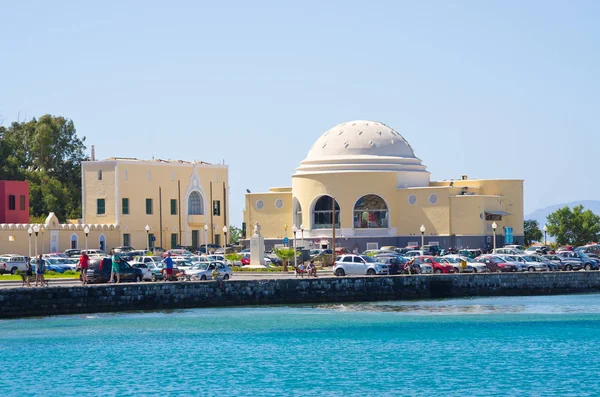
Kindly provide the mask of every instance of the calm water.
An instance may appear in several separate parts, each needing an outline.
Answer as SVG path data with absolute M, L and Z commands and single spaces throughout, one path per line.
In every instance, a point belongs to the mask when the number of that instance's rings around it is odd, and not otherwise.
M 600 294 L 568 296 L 485 298 L 431 301 L 393 302 L 295 307 L 184 310 L 168 312 L 87 315 L 0 321 L 0 394 L 4 396 L 41 395 L 48 396 L 119 395 L 319 396 L 600 396 Z

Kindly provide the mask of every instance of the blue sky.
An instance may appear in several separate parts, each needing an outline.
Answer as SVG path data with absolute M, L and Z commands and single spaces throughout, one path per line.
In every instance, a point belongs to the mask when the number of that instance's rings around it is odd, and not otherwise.
M 313 143 L 323 132 L 344 121 L 363 119 L 382 121 L 406 137 L 435 179 L 458 178 L 462 173 L 474 178 L 521 178 L 525 180 L 525 212 L 560 202 L 600 198 L 600 185 L 596 183 L 600 137 L 598 130 L 600 50 L 600 2 L 590 1 L 368 1 L 179 1 L 37 2 L 25 0 L 1 3 L 0 43 L 3 59 L 0 63 L 0 114 L 5 124 L 18 119 L 25 120 L 47 113 L 71 118 L 88 145 L 95 144 L 98 158 L 117 156 L 195 160 L 230 164 L 231 224 L 241 225 L 245 189 L 262 192 L 272 186 L 291 186 L 291 176 Z

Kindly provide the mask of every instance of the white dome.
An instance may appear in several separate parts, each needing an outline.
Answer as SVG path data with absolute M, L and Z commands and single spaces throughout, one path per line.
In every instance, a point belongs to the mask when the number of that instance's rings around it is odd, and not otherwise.
M 429 175 L 426 168 L 416 156 L 410 144 L 397 132 L 383 123 L 371 121 L 358 120 L 340 124 L 330 129 L 317 139 L 296 171 L 296 175 L 333 172 L 370 171 L 384 171 L 425 173 L 428 182 Z M 419 177 L 418 185 L 426 179 L 424 174 L 423 178 Z

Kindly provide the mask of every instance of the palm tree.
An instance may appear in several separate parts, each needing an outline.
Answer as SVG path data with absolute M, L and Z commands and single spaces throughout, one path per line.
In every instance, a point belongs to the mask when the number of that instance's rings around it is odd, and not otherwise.
M 300 253 L 296 252 L 295 248 L 275 248 L 274 251 L 275 255 L 283 261 L 283 271 L 286 272 L 288 271 L 288 265 L 289 261 L 295 259 L 293 258 L 299 254 Z

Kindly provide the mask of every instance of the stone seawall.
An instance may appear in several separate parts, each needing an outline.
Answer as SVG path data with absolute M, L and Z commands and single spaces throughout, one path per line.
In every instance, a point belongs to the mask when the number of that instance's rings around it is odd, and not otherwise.
M 200 282 L 106 284 L 89 286 L 0 289 L 0 318 L 10 318 L 85 313 L 231 306 L 364 301 L 511 295 L 538 295 L 595 292 L 600 291 L 600 272 L 553 272 L 549 273 L 501 274 L 419 275 L 415 276 L 319 278 L 315 279 L 290 279 L 239 281 L 231 280 L 224 283 L 221 289 L 216 281 Z

